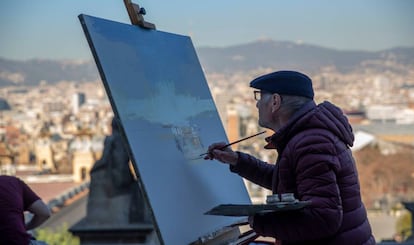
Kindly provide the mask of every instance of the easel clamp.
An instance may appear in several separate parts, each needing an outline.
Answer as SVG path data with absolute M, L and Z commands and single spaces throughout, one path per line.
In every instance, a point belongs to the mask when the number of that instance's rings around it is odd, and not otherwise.
M 146 22 L 144 19 L 143 15 L 147 14 L 146 13 L 145 9 L 140 7 L 138 4 L 135 4 L 130 1 L 132 0 L 124 0 L 124 3 L 128 13 L 130 19 L 132 24 L 147 29 L 156 29 L 155 25 L 152 23 Z

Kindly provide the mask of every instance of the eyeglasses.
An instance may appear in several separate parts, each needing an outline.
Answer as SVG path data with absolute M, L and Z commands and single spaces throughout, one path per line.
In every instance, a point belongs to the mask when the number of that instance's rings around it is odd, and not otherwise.
M 254 98 L 257 102 L 258 101 L 262 98 L 264 94 L 271 94 L 273 93 L 262 90 L 257 90 L 253 91 L 254 93 Z M 283 98 L 282 95 L 279 94 L 280 98 L 280 101 L 283 102 Z
M 253 91 L 254 93 L 254 98 L 257 102 L 258 101 L 262 98 L 263 94 L 268 94 L 268 92 L 261 90 L 257 90 Z

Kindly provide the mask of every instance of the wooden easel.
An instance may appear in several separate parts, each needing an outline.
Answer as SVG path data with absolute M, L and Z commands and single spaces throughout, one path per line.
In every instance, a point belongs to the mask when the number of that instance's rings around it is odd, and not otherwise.
M 246 245 L 251 242 L 255 241 L 255 239 L 259 237 L 254 231 L 249 228 L 247 231 L 241 232 L 240 226 L 249 225 L 247 221 L 242 220 L 233 224 L 229 226 L 224 227 L 215 232 L 206 235 L 201 237 L 196 241 L 189 244 L 192 245 Z

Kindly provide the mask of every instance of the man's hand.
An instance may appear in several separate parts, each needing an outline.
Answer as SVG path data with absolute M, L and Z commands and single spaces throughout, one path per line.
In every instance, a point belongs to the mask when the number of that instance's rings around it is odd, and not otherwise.
M 208 149 L 208 154 L 203 158 L 206 160 L 211 160 L 216 159 L 221 162 L 227 164 L 236 165 L 238 160 L 238 154 L 235 152 L 229 147 L 225 147 L 227 144 L 224 142 L 218 142 L 220 143 L 215 143 L 209 146 Z
M 254 216 L 249 216 L 248 219 L 249 225 L 252 229 L 253 228 L 254 218 Z

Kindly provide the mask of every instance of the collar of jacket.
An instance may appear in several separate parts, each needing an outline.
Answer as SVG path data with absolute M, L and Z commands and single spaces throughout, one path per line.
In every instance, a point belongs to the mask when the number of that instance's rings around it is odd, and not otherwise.
M 265 139 L 267 143 L 264 147 L 266 149 L 277 149 L 278 153 L 279 151 L 280 153 L 286 144 L 288 139 L 286 139 L 288 131 L 296 121 L 309 111 L 313 109 L 317 106 L 315 102 L 311 101 L 307 103 L 301 108 L 293 114 L 293 115 L 284 126 L 271 136 L 265 138 Z

